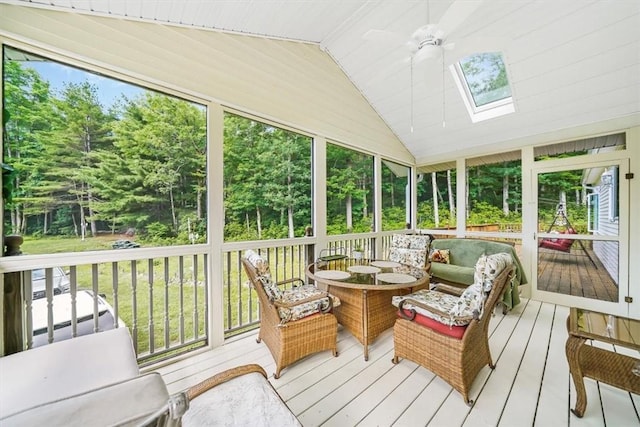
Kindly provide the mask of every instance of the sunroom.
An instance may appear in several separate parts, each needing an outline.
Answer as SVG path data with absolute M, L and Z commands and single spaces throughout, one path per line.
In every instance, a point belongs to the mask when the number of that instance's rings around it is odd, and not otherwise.
M 564 353 L 569 306 L 639 319 L 640 227 L 631 214 L 640 208 L 637 172 L 640 154 L 640 6 L 636 1 L 549 2 L 432 1 L 372 2 L 172 2 L 143 0 L 130 2 L 76 2 L 0 1 L 0 39 L 3 49 L 3 163 L 14 169 L 12 201 L 4 200 L 3 235 L 20 234 L 22 255 L 1 257 L 3 355 L 34 346 L 36 335 L 56 343 L 55 323 L 46 306 L 42 327 L 35 328 L 35 271 L 45 269 L 44 303 L 56 301 L 56 270 L 61 268 L 69 279 L 63 294 L 89 291 L 98 312 L 98 294 L 113 311 L 113 319 L 130 329 L 141 369 L 161 372 L 173 392 L 188 387 L 210 372 L 245 363 L 258 363 L 273 372 L 268 350 L 254 342 L 259 319 L 256 299 L 239 264 L 241 253 L 251 248 L 268 256 L 278 279 L 304 277 L 306 267 L 326 250 L 350 255 L 361 247 L 368 259 L 384 258 L 393 233 L 417 233 L 508 242 L 517 250 L 528 280 L 519 289 L 521 304 L 493 320 L 492 349 L 498 367 L 479 380 L 472 409 L 425 370 L 410 364 L 392 365 L 391 330 L 371 343 L 371 359 L 365 363 L 350 332 L 340 330 L 337 359 L 321 353 L 296 364 L 271 383 L 305 425 L 334 424 L 465 424 L 490 414 L 488 424 L 536 423 L 573 424 L 580 422 L 626 424 L 638 422 L 638 396 L 594 381 L 588 384 L 589 408 L 582 421 L 568 412 L 576 400 Z M 6 280 L 18 280 L 24 314 L 16 317 Z M 573 230 L 568 250 L 549 249 L 564 235 Z M 427 395 L 438 396 L 428 414 L 418 415 Z M 398 403 L 413 384 L 411 402 Z

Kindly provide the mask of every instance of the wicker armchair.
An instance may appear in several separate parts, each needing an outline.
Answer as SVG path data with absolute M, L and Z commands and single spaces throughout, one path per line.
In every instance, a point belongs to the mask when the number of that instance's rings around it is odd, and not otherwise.
M 489 319 L 508 282 L 513 278 L 515 270 L 512 264 L 503 269 L 493 281 L 492 287 L 480 312 L 485 314 L 480 317 L 476 311 L 465 326 L 449 326 L 438 323 L 433 327 L 423 325 L 428 323 L 416 318 L 416 310 L 412 308 L 404 308 L 405 304 L 423 309 L 444 317 L 449 315 L 407 296 L 399 305 L 399 317 L 394 326 L 394 344 L 395 350 L 393 363 L 397 364 L 400 358 L 405 358 L 413 361 L 428 369 L 443 379 L 461 394 L 468 405 L 474 404 L 469 398 L 469 390 L 479 371 L 487 364 L 492 370 L 494 366 L 491 358 L 488 340 Z M 442 295 L 444 293 L 432 290 L 422 292 L 430 292 Z M 454 337 L 457 328 L 459 335 Z
M 328 293 L 319 290 L 309 285 L 302 288 L 313 291 L 302 296 L 302 299 L 289 298 L 288 294 L 296 293 L 296 287 L 291 292 L 285 291 L 282 298 L 275 298 L 272 292 L 280 285 L 296 282 L 305 283 L 300 279 L 291 279 L 276 283 L 271 283 L 268 274 L 268 267 L 261 271 L 250 260 L 247 251 L 242 259 L 242 263 L 251 283 L 259 298 L 261 322 L 257 342 L 264 340 L 276 363 L 275 379 L 279 378 L 281 370 L 287 366 L 311 354 L 326 350 L 331 350 L 334 356 L 337 356 L 337 318 L 330 312 L 333 305 L 333 299 Z M 283 313 L 295 313 L 293 316 Z

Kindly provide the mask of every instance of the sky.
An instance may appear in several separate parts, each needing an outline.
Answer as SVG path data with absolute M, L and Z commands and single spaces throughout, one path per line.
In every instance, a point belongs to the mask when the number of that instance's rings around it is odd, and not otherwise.
M 110 108 L 120 97 L 123 94 L 129 98 L 132 98 L 144 92 L 143 88 L 126 83 L 121 81 L 85 71 L 80 69 L 49 61 L 29 61 L 22 64 L 23 66 L 35 69 L 43 79 L 49 81 L 51 87 L 58 95 L 63 88 L 63 83 L 73 82 L 74 83 L 80 83 L 87 81 L 98 88 L 97 92 L 99 100 L 104 108 Z

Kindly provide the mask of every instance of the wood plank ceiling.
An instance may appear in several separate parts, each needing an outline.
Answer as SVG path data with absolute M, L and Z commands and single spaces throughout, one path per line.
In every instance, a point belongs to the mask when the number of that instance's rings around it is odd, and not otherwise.
M 538 136 L 593 123 L 606 123 L 610 130 L 640 125 L 640 0 L 522 0 L 516 1 L 480 0 L 379 1 L 369 0 L 240 0 L 236 1 L 176 0 L 58 0 L 4 1 L 0 2 L 138 20 L 158 22 L 208 30 L 226 31 L 317 44 L 328 53 L 417 160 L 418 164 L 451 158 L 451 153 L 477 154 L 518 148 Z M 498 50 L 504 54 L 517 112 L 502 117 L 472 124 L 447 66 L 467 53 Z M 445 42 L 455 42 L 455 48 L 415 65 L 411 80 L 410 51 L 406 44 L 416 29 L 428 23 L 437 24 L 450 8 L 477 2 L 477 8 L 463 21 L 444 33 Z

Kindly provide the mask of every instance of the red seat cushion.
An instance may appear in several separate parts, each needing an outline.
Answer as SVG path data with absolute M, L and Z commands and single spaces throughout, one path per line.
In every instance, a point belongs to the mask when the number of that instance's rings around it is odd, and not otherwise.
M 570 252 L 571 247 L 574 242 L 574 239 L 544 239 L 540 242 L 539 246 L 545 248 L 566 252 Z M 561 234 L 576 234 L 576 230 L 569 228 Z
M 428 328 L 443 335 L 449 336 L 456 339 L 462 339 L 467 326 L 455 326 L 457 325 L 449 326 L 441 323 L 435 320 L 417 313 L 413 321 L 420 325 Z M 411 316 L 411 312 L 407 310 L 403 310 L 407 316 Z

